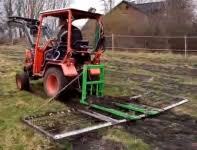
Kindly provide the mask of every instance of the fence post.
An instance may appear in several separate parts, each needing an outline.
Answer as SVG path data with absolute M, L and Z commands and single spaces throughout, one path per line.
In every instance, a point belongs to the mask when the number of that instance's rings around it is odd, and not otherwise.
M 185 34 L 184 38 L 185 44 L 185 60 L 187 57 L 187 36 Z
M 114 51 L 114 34 L 112 32 L 112 51 Z

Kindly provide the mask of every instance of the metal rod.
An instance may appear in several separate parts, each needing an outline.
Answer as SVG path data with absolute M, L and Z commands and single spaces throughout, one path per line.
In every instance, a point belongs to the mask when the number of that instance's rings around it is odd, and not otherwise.
M 135 36 L 131 35 L 127 35 L 115 34 L 117 37 L 127 38 L 131 37 L 129 38 L 160 38 L 175 39 L 182 39 L 185 37 L 183 36 L 137 36 L 133 35 Z M 197 38 L 197 36 L 190 36 L 187 38 Z M 111 37 L 111 35 L 105 35 L 105 37 Z
M 58 134 L 54 136 L 53 137 L 54 140 L 62 139 L 63 138 L 76 135 L 89 132 L 95 130 L 100 129 L 102 128 L 111 126 L 117 124 L 126 122 L 128 120 L 123 119 L 125 120 L 121 120 L 117 123 L 108 122 L 101 124 L 85 128 L 69 132 L 61 134 Z
M 33 125 L 30 121 L 26 120 L 23 120 L 24 124 L 25 123 L 34 129 L 43 134 L 47 136 L 52 139 L 53 139 L 53 135 L 46 131 L 40 127 L 36 125 Z
M 134 96 L 129 98 L 129 100 L 141 98 L 143 95 L 139 94 L 141 95 Z
M 187 36 L 184 36 L 185 46 L 185 60 L 187 57 Z
M 173 108 L 188 102 L 190 100 L 187 99 L 185 99 L 181 101 L 174 104 L 168 106 L 160 110 L 160 112 L 164 112 L 165 111 Z
M 112 36 L 112 51 L 114 51 L 115 43 L 114 39 L 114 35 L 113 32 L 111 38 Z
M 91 111 L 93 112 L 89 112 L 82 110 L 77 110 L 80 112 L 87 115 L 101 120 L 114 123 L 120 121 L 116 119 L 114 119 L 112 118 L 96 112 Z

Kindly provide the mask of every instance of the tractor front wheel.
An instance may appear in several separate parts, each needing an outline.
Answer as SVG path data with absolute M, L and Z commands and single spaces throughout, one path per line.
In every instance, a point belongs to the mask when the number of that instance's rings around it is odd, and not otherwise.
M 20 90 L 24 90 L 29 91 L 30 89 L 29 77 L 27 73 L 23 72 L 24 73 L 16 74 L 16 84 L 18 89 Z
M 63 73 L 61 69 L 53 67 L 52 68 L 48 68 L 44 76 L 44 89 L 47 96 L 52 97 L 56 96 L 59 92 L 59 91 L 63 89 L 67 82 L 66 78 Z

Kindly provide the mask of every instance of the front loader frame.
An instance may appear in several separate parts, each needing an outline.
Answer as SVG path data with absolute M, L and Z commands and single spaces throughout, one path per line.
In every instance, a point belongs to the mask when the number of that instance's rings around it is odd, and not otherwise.
M 37 28 L 39 24 L 39 21 L 35 19 L 31 19 L 22 17 L 13 16 L 8 18 L 9 20 L 7 22 L 8 26 L 13 27 L 17 27 L 22 29 L 25 34 L 25 38 L 26 37 L 29 48 L 31 50 L 35 48 L 34 42 L 32 38 L 32 36 L 29 31 L 30 30 L 34 27 L 36 27 Z M 45 28 L 44 26 L 43 28 Z

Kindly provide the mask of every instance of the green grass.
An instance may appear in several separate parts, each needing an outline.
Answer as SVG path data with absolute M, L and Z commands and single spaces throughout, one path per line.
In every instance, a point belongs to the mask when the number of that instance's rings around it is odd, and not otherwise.
M 1 84 L 0 93 L 0 137 L 1 135 L 0 142 L 0 147 L 3 147 L 3 149 L 18 149 L 22 150 L 33 149 L 46 149 L 50 147 L 51 143 L 50 141 L 37 134 L 25 126 L 21 121 L 21 117 L 29 115 L 33 113 L 39 113 L 47 111 L 51 111 L 61 109 L 67 106 L 62 105 L 58 102 L 53 102 L 47 105 L 45 104 L 47 100 L 40 97 L 24 91 L 21 92 L 16 89 L 15 82 L 15 73 L 21 70 L 23 60 L 22 59 L 23 54 L 20 49 L 24 49 L 24 46 L 10 46 L 6 47 L 2 46 L 4 47 L 0 47 L 1 51 L 0 56 L 0 86 Z M 16 56 L 12 55 L 13 52 L 16 52 L 16 54 L 21 54 Z M 16 51 L 11 50 L 16 47 Z
M 197 86 L 197 80 L 196 76 L 186 72 L 183 70 L 193 68 L 197 63 L 197 56 L 192 56 L 185 60 L 183 56 L 170 54 L 133 53 L 117 52 L 106 52 L 102 61 L 106 64 L 107 75 L 106 73 L 106 94 L 108 95 L 117 96 L 124 95 L 124 96 L 144 93 L 148 91 L 154 91 L 158 97 L 165 99 L 168 96 L 163 96 L 164 92 L 171 95 L 173 94 L 177 96 L 185 96 L 191 101 L 187 104 L 177 108 L 175 110 L 182 113 L 186 113 L 191 115 L 197 117 L 197 94 L 195 90 Z M 67 106 L 57 101 L 54 101 L 46 105 L 47 100 L 44 97 L 42 82 L 38 81 L 34 83 L 34 87 L 38 92 L 37 94 L 21 91 L 23 92 L 17 90 L 15 84 L 15 73 L 22 70 L 24 45 L 16 45 L 12 46 L 6 45 L 8 46 L 0 46 L 0 115 L 0 149 L 16 150 L 45 149 L 55 148 L 55 145 L 41 135 L 34 132 L 24 125 L 21 121 L 21 117 L 37 113 L 41 113 L 47 111 L 53 111 L 63 109 L 67 109 Z M 102 132 L 102 140 L 109 140 L 123 144 L 125 149 L 147 150 L 151 148 L 143 141 L 121 129 L 112 129 Z M 72 143 L 66 142 L 65 146 L 72 150 Z M 147 69 L 146 65 L 153 65 Z
M 107 132 L 106 136 L 103 137 L 103 139 L 108 140 L 114 141 L 118 143 L 122 143 L 125 149 L 128 150 L 148 150 L 150 149 L 149 145 L 145 144 L 143 140 L 139 139 L 138 138 L 127 133 L 122 129 L 112 128 L 114 129 L 109 129 Z
M 140 52 L 136 53 L 120 52 L 122 51 L 116 52 L 107 51 L 106 54 L 105 59 L 110 60 L 108 59 L 119 60 L 125 62 L 131 61 L 135 63 L 145 63 L 158 64 L 158 63 L 161 65 L 171 65 L 169 66 L 176 65 L 194 66 L 197 64 L 196 56 L 194 55 L 190 55 L 186 60 L 182 54 L 163 53 L 146 53 Z

